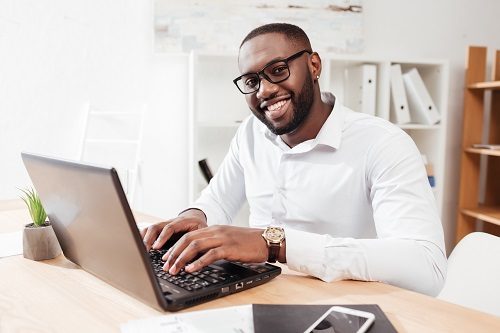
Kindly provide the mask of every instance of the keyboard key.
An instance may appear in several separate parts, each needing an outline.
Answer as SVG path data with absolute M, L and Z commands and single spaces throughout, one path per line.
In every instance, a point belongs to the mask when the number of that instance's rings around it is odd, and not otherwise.
M 199 271 L 191 273 L 188 273 L 182 269 L 177 275 L 171 275 L 163 270 L 164 261 L 160 260 L 166 251 L 150 250 L 150 255 L 152 266 L 156 276 L 187 291 L 193 291 L 229 280 L 236 277 L 228 274 L 223 270 L 211 267 L 205 267 Z

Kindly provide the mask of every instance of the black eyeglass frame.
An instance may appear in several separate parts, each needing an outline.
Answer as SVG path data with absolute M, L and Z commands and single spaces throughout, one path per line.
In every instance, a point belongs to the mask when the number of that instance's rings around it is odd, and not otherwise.
M 260 88 L 261 77 L 265 78 L 268 81 L 274 84 L 280 83 L 286 80 L 290 77 L 290 70 L 288 62 L 295 59 L 299 57 L 305 53 L 312 54 L 313 52 L 309 50 L 304 49 L 284 59 L 277 59 L 265 65 L 259 72 L 253 73 L 247 73 L 240 76 L 234 79 L 233 82 L 242 94 L 251 94 L 257 92 Z M 280 62 L 284 62 L 286 65 L 288 70 L 288 74 L 286 78 L 281 79 L 277 81 L 274 81 L 266 74 L 264 72 L 268 67 Z M 255 75 L 259 79 L 257 84 L 255 90 L 249 92 L 245 92 L 239 87 L 238 83 L 243 77 L 249 75 Z

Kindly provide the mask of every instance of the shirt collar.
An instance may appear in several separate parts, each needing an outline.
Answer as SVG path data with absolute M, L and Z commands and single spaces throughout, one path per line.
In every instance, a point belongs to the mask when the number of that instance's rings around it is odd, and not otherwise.
M 316 144 L 320 144 L 329 146 L 335 149 L 339 149 L 341 141 L 342 131 L 344 126 L 345 112 L 343 105 L 337 99 L 333 99 L 334 103 L 333 109 L 329 116 L 321 128 L 315 140 Z M 330 93 L 324 93 L 327 94 L 333 98 L 333 95 Z
M 322 100 L 330 105 L 333 104 L 333 109 L 329 116 L 324 123 L 315 139 L 307 141 L 308 145 L 315 146 L 319 144 L 329 146 L 335 149 L 339 149 L 341 141 L 342 130 L 344 125 L 345 111 L 343 106 L 330 92 L 322 93 Z M 282 144 L 286 145 L 281 139 L 281 138 L 270 131 L 264 124 L 260 123 L 260 130 L 266 138 L 275 144 L 282 146 Z

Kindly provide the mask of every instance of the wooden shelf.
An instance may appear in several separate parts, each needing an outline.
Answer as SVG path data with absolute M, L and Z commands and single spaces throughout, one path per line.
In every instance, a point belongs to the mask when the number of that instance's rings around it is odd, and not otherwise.
M 415 124 L 409 123 L 411 124 L 404 124 L 398 125 L 401 129 L 406 130 L 431 130 L 440 129 L 441 127 L 441 125 L 439 124 L 435 125 Z
M 85 141 L 86 143 L 95 144 L 135 144 L 135 145 L 139 144 L 139 140 L 129 140 L 109 139 L 86 139 Z
M 196 123 L 197 126 L 201 128 L 237 128 L 241 125 L 242 121 L 226 121 L 221 122 L 211 121 L 213 122 L 205 121 L 201 121 Z
M 495 92 L 488 96 L 481 92 L 488 91 L 500 91 L 500 50 L 495 50 L 495 56 L 492 62 L 492 81 L 487 81 L 486 70 L 488 66 L 488 51 L 486 47 L 469 46 L 468 50 L 465 82 L 463 119 L 462 146 L 465 154 L 461 154 L 461 166 L 458 213 L 457 219 L 456 238 L 457 243 L 469 233 L 479 231 L 478 226 L 475 222 L 479 220 L 486 222 L 482 227 L 480 231 L 500 236 L 500 177 L 496 176 L 500 168 L 500 149 L 490 149 L 475 145 L 481 142 L 495 143 L 500 142 L 500 113 L 495 111 L 500 111 L 500 94 Z M 492 158 L 479 158 L 482 156 L 489 156 Z
M 473 217 L 483 221 L 497 225 L 500 225 L 500 207 L 496 206 L 480 206 L 480 207 L 468 209 L 461 209 L 461 213 L 471 217 Z
M 473 84 L 469 84 L 467 87 L 468 89 L 472 89 L 491 90 L 500 90 L 500 81 L 488 81 L 484 82 L 478 82 Z
M 500 156 L 500 150 L 488 149 L 470 148 L 466 148 L 465 151 L 469 153 L 473 153 L 483 155 L 496 156 Z

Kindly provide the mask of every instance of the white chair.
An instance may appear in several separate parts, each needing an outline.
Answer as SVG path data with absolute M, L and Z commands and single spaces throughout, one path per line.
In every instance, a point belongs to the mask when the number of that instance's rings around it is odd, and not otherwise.
M 88 103 L 85 106 L 86 117 L 80 152 L 80 160 L 86 162 L 115 167 L 117 171 L 124 190 L 131 205 L 133 205 L 135 198 L 135 191 L 138 184 L 143 133 L 143 125 L 146 106 L 131 112 L 127 110 L 118 110 L 100 109 Z
M 447 277 L 443 290 L 439 294 L 438 298 L 454 303 L 498 316 L 500 316 L 500 237 L 485 233 L 479 232 L 474 232 L 463 238 L 456 246 L 449 257 Z

